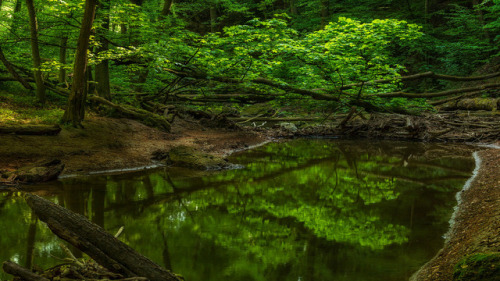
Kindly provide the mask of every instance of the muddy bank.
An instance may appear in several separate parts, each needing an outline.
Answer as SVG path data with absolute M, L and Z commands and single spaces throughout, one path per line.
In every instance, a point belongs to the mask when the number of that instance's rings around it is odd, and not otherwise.
M 450 230 L 446 238 L 445 245 L 432 260 L 427 263 L 416 273 L 412 276 L 411 281 L 439 281 L 458 280 L 453 278 L 455 267 L 464 257 L 479 253 L 486 253 L 488 254 L 500 252 L 500 149 L 489 149 L 477 153 L 480 160 L 477 176 L 471 181 L 469 186 L 458 194 L 459 200 L 459 204 L 455 213 Z M 469 280 L 484 280 L 482 279 L 466 279 Z M 483 279 L 486 280 L 500 280 L 498 279 Z
M 243 149 L 260 143 L 266 140 L 266 136 L 260 133 L 249 130 L 229 130 L 205 128 L 197 124 L 181 120 L 174 122 L 171 133 L 166 133 L 143 125 L 135 121 L 126 119 L 115 119 L 99 117 L 93 117 L 87 119 L 83 124 L 85 128 L 81 129 L 66 127 L 56 136 L 13 135 L 0 135 L 0 170 L 11 172 L 22 167 L 47 159 L 59 159 L 65 166 L 62 176 L 70 174 L 86 174 L 97 171 L 129 169 L 135 167 L 151 166 L 159 163 L 158 153 L 170 151 L 174 147 L 181 146 L 195 148 L 200 151 L 218 156 L 224 155 L 234 150 Z

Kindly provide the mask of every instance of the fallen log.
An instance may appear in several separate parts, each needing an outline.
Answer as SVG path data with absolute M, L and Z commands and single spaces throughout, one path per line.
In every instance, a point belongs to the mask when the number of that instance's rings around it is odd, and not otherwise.
M 38 217 L 47 224 L 50 229 L 58 236 L 84 252 L 102 266 L 113 272 L 120 274 L 127 278 L 136 277 L 145 277 L 152 281 L 181 281 L 178 277 L 137 252 L 127 245 L 119 240 L 99 226 L 91 222 L 83 216 L 72 212 L 64 208 L 38 196 L 30 194 L 25 194 L 25 200 Z
M 3 270 L 7 273 L 18 277 L 22 280 L 29 281 L 50 281 L 50 280 L 30 271 L 30 270 L 27 269 L 13 262 L 9 261 L 5 261 L 2 266 Z
M 148 126 L 154 127 L 164 131 L 169 132 L 171 127 L 170 122 L 163 116 L 141 109 L 130 106 L 116 104 L 101 97 L 95 96 L 91 96 L 87 100 L 96 102 L 115 109 L 124 117 L 136 120 Z
M 27 135 L 58 135 L 62 128 L 58 125 L 2 125 L 0 128 L 0 134 L 6 134 Z
M 468 99 L 462 99 L 455 101 L 451 101 L 444 104 L 440 106 L 440 110 L 454 110 L 458 109 L 469 110 L 481 110 L 496 111 L 500 102 L 500 99 L 496 98 L 470 98 Z

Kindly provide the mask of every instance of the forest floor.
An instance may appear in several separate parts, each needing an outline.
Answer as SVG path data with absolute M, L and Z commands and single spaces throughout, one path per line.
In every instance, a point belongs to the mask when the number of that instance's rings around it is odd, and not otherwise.
M 234 151 L 244 149 L 263 143 L 271 137 L 282 136 L 294 136 L 308 134 L 317 134 L 318 130 L 305 129 L 295 132 L 275 130 L 264 130 L 258 131 L 253 129 L 231 130 L 206 128 L 194 122 L 178 119 L 174 122 L 170 133 L 162 132 L 145 126 L 138 122 L 126 119 L 114 119 L 94 116 L 87 119 L 83 124 L 85 129 L 66 127 L 57 136 L 36 136 L 0 135 L 0 171 L 11 171 L 32 163 L 42 160 L 60 159 L 65 165 L 64 175 L 87 174 L 91 172 L 144 167 L 155 164 L 154 154 L 165 152 L 176 146 L 186 146 L 198 149 L 204 152 L 224 156 Z M 478 173 L 468 190 L 462 191 L 460 204 L 453 225 L 443 249 L 428 263 L 412 277 L 412 280 L 419 281 L 437 280 L 441 281 L 452 280 L 454 266 L 465 256 L 475 253 L 500 252 L 500 149 L 493 148 L 479 152 L 482 162 Z M 361 119 L 361 125 L 351 125 L 351 131 L 354 127 L 367 128 Z M 414 119 L 403 123 L 419 124 Z M 396 122 L 392 119 L 387 119 L 391 124 Z M 407 127 L 405 134 L 412 133 Z M 418 129 L 419 126 L 412 126 L 412 130 Z M 395 131 L 387 130 L 391 135 Z

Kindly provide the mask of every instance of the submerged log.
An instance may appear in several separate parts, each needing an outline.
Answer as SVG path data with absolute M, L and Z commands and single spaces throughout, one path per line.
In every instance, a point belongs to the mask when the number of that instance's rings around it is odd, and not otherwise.
M 7 183 L 14 183 L 18 182 L 25 183 L 36 183 L 49 181 L 57 179 L 64 169 L 65 166 L 60 160 L 56 159 L 51 161 L 43 161 L 30 165 L 21 168 L 13 172 L 8 172 L 4 174 L 0 173 L 0 181 Z
M 91 222 L 83 216 L 72 212 L 64 208 L 38 196 L 30 194 L 26 194 L 25 199 L 28 204 L 40 219 L 45 222 L 54 233 L 74 246 L 86 253 L 98 263 L 112 272 L 118 273 L 126 277 L 145 277 L 152 281 L 180 281 L 178 277 L 137 252 L 127 245 L 119 240 L 99 226 Z
M 3 270 L 7 273 L 21 278 L 21 280 L 30 281 L 50 281 L 50 280 L 32 272 L 29 270 L 13 262 L 9 261 L 5 261 L 2 266 Z
M 28 135 L 58 135 L 62 128 L 58 125 L 2 125 L 0 128 L 0 134 L 7 134 Z

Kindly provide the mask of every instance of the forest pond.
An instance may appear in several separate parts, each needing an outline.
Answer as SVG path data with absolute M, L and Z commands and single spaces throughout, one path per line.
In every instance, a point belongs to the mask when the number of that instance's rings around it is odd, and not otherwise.
M 97 175 L 62 179 L 48 184 L 29 187 L 33 192 L 86 216 L 112 233 L 125 226 L 120 239 L 151 259 L 192 281 L 230 280 L 305 281 L 319 280 L 372 281 L 406 280 L 441 248 L 456 201 L 455 196 L 474 170 L 473 148 L 466 146 L 401 142 L 301 139 L 292 141 L 272 143 L 250 150 L 233 154 L 229 160 L 240 165 L 238 169 L 223 171 L 194 171 L 178 168 L 166 168 L 115 175 Z M 12 260 L 24 265 L 34 264 L 43 268 L 60 263 L 65 256 L 59 245 L 60 241 L 42 223 L 31 217 L 31 211 L 17 193 L 1 192 L 0 197 L 0 260 Z M 0 275 L 0 280 L 7 279 L 7 275 Z

